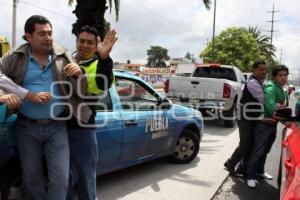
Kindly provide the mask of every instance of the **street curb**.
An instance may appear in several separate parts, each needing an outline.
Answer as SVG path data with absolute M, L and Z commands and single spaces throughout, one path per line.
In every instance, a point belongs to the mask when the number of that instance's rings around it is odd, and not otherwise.
M 220 190 L 227 179 L 228 179 L 230 175 L 228 172 L 228 174 L 225 178 L 221 183 L 220 185 L 217 189 L 213 195 L 209 200 L 213 200 L 216 196 L 218 191 Z

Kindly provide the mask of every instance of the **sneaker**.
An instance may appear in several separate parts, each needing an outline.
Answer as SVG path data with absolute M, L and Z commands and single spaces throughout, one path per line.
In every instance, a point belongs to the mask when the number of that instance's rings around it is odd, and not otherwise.
M 271 180 L 274 178 L 272 176 L 265 172 L 264 173 L 260 173 L 256 174 L 256 176 L 263 179 Z
M 255 179 L 247 179 L 247 186 L 251 188 L 256 188 L 257 183 Z
M 224 163 L 224 167 L 228 170 L 230 174 L 235 174 L 235 170 L 233 165 L 230 160 L 228 160 Z

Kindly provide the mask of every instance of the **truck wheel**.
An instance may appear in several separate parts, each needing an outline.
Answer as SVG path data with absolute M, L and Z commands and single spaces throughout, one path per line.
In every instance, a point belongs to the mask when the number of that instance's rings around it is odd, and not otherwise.
M 224 120 L 224 126 L 227 127 L 231 128 L 234 127 L 237 120 L 237 107 L 235 102 L 232 107 L 229 111 L 225 112 L 224 111 L 224 116 L 232 119 L 226 120 Z
M 175 147 L 174 152 L 170 157 L 171 161 L 175 163 L 179 163 L 183 164 L 184 163 L 188 163 L 192 161 L 196 156 L 199 150 L 199 139 L 195 133 L 193 131 L 189 130 L 184 130 L 183 132 L 178 139 Z

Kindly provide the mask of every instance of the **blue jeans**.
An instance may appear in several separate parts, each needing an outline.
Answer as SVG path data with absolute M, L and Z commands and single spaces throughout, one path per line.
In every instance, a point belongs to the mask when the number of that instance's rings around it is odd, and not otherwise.
M 266 160 L 268 152 L 269 153 L 276 138 L 277 127 L 277 123 L 275 124 L 270 124 L 262 122 L 259 122 L 258 126 L 255 128 L 254 133 L 254 144 L 249 158 L 247 164 L 247 178 L 250 179 L 254 179 L 255 177 L 255 173 L 264 173 L 264 167 Z
M 54 122 L 48 125 L 39 125 L 32 122 L 26 122 L 19 118 L 16 122 L 15 131 L 20 158 L 26 198 L 24 199 L 33 200 L 65 200 L 68 188 L 69 170 L 69 146 L 65 122 Z M 46 193 L 44 182 L 43 163 L 44 157 L 47 164 L 48 178 L 47 191 Z
M 79 200 L 96 200 L 96 174 L 98 157 L 98 153 L 96 133 L 95 129 L 80 128 L 80 129 L 68 129 L 69 135 L 69 139 L 71 156 L 71 173 L 72 171 L 71 180 L 71 185 L 69 190 L 68 199 L 73 199 L 74 187 L 76 184 L 76 190 L 74 191 L 78 193 Z
M 295 115 L 298 115 L 300 112 L 300 103 L 296 103 L 295 108 Z

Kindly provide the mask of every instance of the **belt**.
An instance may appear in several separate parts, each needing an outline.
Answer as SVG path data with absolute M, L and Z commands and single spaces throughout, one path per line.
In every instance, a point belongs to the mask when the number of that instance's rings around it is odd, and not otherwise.
M 52 118 L 48 119 L 33 119 L 28 117 L 21 114 L 18 114 L 18 119 L 25 120 L 23 121 L 34 123 L 40 125 L 48 125 L 52 123 L 56 122 L 59 120 L 50 119 Z

